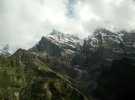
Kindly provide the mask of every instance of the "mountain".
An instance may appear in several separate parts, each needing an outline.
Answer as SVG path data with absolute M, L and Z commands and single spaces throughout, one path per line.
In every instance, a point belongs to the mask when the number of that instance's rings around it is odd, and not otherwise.
M 135 55 L 135 32 L 130 32 L 122 31 L 115 33 L 112 32 L 108 30 L 100 28 L 101 29 L 96 29 L 95 32 L 84 41 L 83 50 L 84 53 L 89 55 L 88 59 L 92 59 L 88 61 L 90 62 L 91 61 L 99 61 L 103 59 L 117 59 L 126 57 L 134 59 Z
M 41 39 L 38 44 L 37 44 L 31 49 L 30 50 L 37 55 L 40 59 L 42 61 L 46 63 L 51 66 L 52 69 L 57 71 L 63 74 L 65 74 L 74 80 L 76 84 L 80 86 L 87 94 L 87 95 L 91 96 L 95 99 L 102 100 L 111 100 L 111 98 L 107 99 L 110 94 L 104 93 L 101 92 L 106 90 L 104 90 L 100 91 L 100 88 L 105 88 L 102 86 L 102 82 L 99 81 L 102 80 L 101 74 L 105 72 L 103 71 L 108 69 L 107 65 L 110 66 L 113 61 L 117 60 L 121 61 L 123 58 L 134 59 L 135 57 L 134 50 L 134 46 L 135 40 L 134 42 L 135 36 L 134 38 L 135 34 L 134 32 L 130 32 L 122 31 L 115 33 L 110 31 L 106 29 L 100 28 L 101 29 L 96 29 L 94 33 L 85 40 L 84 39 L 84 43 L 82 46 L 80 45 L 78 50 L 74 45 L 79 43 L 80 40 L 76 38 L 72 38 L 76 36 L 70 36 L 70 38 L 69 39 L 69 35 L 54 30 L 49 34 Z M 111 94 L 112 99 L 113 100 L 117 99 L 116 94 L 112 95 Z M 71 53 L 66 53 L 67 49 L 74 52 Z M 105 80 L 103 79 L 105 81 L 110 80 L 106 78 Z M 128 63 L 128 59 L 124 61 Z M 73 45 L 71 47 L 71 41 Z M 76 48 L 76 49 L 70 48 L 72 47 Z M 111 83 L 107 83 L 108 86 Z M 119 75 L 118 71 L 116 74 Z M 111 72 L 111 67 L 109 67 Z M 124 70 L 121 71 L 124 73 Z M 122 69 L 123 67 L 119 68 Z M 126 68 L 129 69 L 130 71 L 130 68 Z M 123 78 L 122 75 L 121 78 Z M 110 62 L 108 63 L 105 62 Z
M 88 96 L 93 100 L 121 100 L 125 99 L 130 100 L 131 97 L 134 98 L 134 88 L 135 58 L 135 31 L 127 32 L 122 30 L 122 31 L 116 33 L 110 31 L 106 29 L 101 28 L 95 30 L 95 32 L 84 41 L 83 45 L 79 42 L 83 40 L 81 40 L 76 36 L 67 34 L 54 30 L 46 36 L 42 37 L 40 41 L 33 47 L 28 50 L 24 50 L 20 49 L 18 50 L 12 55 L 8 57 L 0 56 L 0 84 L 1 88 L 0 93 L 0 99 L 7 99 L 11 98 L 11 100 L 45 100 L 89 100 Z
M 85 40 L 84 44 L 83 48 L 84 46 L 84 52 L 91 51 L 95 52 L 96 51 L 100 48 L 106 49 L 110 49 L 113 53 L 120 53 L 131 54 L 135 53 L 134 51 L 135 49 L 135 32 L 131 32 L 121 31 L 117 33 L 114 33 L 108 30 L 101 28 L 97 29 L 96 29 L 94 33 L 93 32 L 92 36 L 89 36 L 87 40 Z
M 30 51 L 19 49 L 13 55 L 9 57 L 0 56 L 0 99 L 3 100 L 89 100 L 85 95 L 84 93 L 80 91 L 80 90 L 70 78 L 65 75 L 60 74 L 60 73 L 53 70 L 49 66 L 44 63 L 34 54 Z
M 75 52 L 79 52 L 81 50 L 81 46 L 79 42 L 82 40 L 78 37 L 73 35 L 66 34 L 62 34 L 64 33 L 57 31 L 53 29 L 53 31 L 45 37 L 41 37 L 43 38 L 38 42 L 40 43 L 36 44 L 33 48 L 30 49 L 33 51 L 37 51 L 38 53 L 38 51 L 43 53 L 43 52 L 47 54 L 47 55 L 56 56 L 67 56 L 71 54 L 71 55 Z
M 132 66 L 132 63 L 135 63 L 134 58 L 135 60 L 135 46 L 134 48 L 135 40 L 135 32 L 130 32 L 122 31 L 115 33 L 112 32 L 108 30 L 104 29 L 100 28 L 102 29 L 96 29 L 95 32 L 84 41 L 84 44 L 82 48 L 82 53 L 80 54 L 84 56 L 85 60 L 81 60 L 81 62 L 83 61 L 83 67 L 82 71 L 85 70 L 86 70 L 88 74 L 87 75 L 83 74 L 82 75 L 83 79 L 79 80 L 78 83 L 84 88 L 86 92 L 95 98 L 101 100 L 122 100 L 121 98 L 129 98 L 133 96 L 132 91 L 129 95 L 127 92 L 124 92 L 125 87 L 122 84 L 124 84 L 127 88 L 129 91 L 131 88 L 131 87 L 134 88 L 133 84 L 132 84 L 130 88 L 130 84 L 133 82 L 134 82 L 132 78 L 129 77 L 133 76 L 132 77 L 135 75 L 129 73 L 131 72 L 129 71 L 133 72 L 131 71 L 135 72 L 134 68 L 133 70 L 134 64 Z M 77 62 L 74 64 L 79 64 L 77 65 L 82 66 L 81 64 Z M 75 57 L 74 60 L 77 60 L 78 57 Z M 128 59 L 123 59 L 123 58 L 127 58 Z M 122 95 L 126 95 L 124 96 L 122 97 Z M 118 81 L 121 80 L 122 82 Z M 105 91 L 104 92 L 104 93 L 101 92 Z M 116 62 L 118 63 L 114 63 L 115 62 Z M 112 65 L 113 62 L 114 64 Z M 102 76 L 103 74 L 103 78 Z M 87 86 L 86 84 L 87 82 Z

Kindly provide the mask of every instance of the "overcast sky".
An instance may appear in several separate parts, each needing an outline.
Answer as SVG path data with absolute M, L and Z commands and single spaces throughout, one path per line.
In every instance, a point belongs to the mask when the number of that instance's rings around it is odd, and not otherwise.
M 6 44 L 9 44 L 12 50 L 13 51 L 17 49 L 18 48 L 22 48 L 27 49 L 31 47 L 37 42 L 39 41 L 42 36 L 44 36 L 50 32 L 54 29 L 58 30 L 65 33 L 77 34 L 81 37 L 85 37 L 92 33 L 95 28 L 99 27 L 103 27 L 107 28 L 111 30 L 119 30 L 123 29 L 127 30 L 131 30 L 135 28 L 135 5 L 134 0 L 0 0 L 0 46 L 2 46 Z

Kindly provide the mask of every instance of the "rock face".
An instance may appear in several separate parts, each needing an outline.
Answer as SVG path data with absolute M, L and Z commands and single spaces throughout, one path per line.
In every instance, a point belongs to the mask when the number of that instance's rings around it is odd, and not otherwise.
M 88 40 L 85 40 L 84 44 L 83 48 L 84 46 L 84 52 L 90 51 L 94 52 L 100 48 L 111 49 L 112 51 L 116 51 L 121 49 L 121 41 L 118 35 L 107 30 L 103 29 L 97 29 L 92 35 L 91 37 L 89 36 Z
M 131 32 L 121 31 L 117 33 L 114 33 L 105 29 L 98 29 L 91 35 L 93 36 L 89 36 L 88 39 L 84 41 L 84 43 L 81 55 L 83 54 L 85 56 L 86 60 L 84 61 L 82 61 L 86 63 L 82 66 L 85 66 L 83 70 L 87 70 L 87 75 L 79 84 L 84 87 L 87 92 L 88 93 L 97 98 L 100 100 L 123 100 L 119 98 L 125 98 L 120 96 L 127 94 L 125 97 L 126 98 L 130 98 L 130 94 L 129 96 L 127 92 L 121 92 L 124 91 L 125 87 L 119 84 L 124 84 L 124 83 L 115 83 L 117 80 L 118 82 L 117 77 L 119 77 L 119 80 L 124 81 L 124 77 L 126 77 L 130 76 L 126 70 L 129 70 L 131 71 L 134 65 L 130 65 L 130 60 L 123 60 L 123 58 L 135 59 L 135 49 L 134 45 L 135 41 L 135 32 Z M 128 80 L 125 79 L 125 84 L 127 88 L 130 89 L 132 88 L 129 85 L 128 87 L 128 82 L 133 82 L 133 79 L 132 78 L 128 78 L 130 79 Z M 112 89 L 112 88 L 118 90 L 117 95 Z M 115 60 L 118 62 L 114 64 L 116 65 L 110 65 L 115 61 Z M 105 91 L 107 92 L 103 93 L 99 90 Z M 108 91 L 104 90 L 105 88 L 109 89 Z M 111 93 L 112 94 L 108 94 L 109 91 L 111 91 Z M 79 63 L 77 63 L 75 64 L 80 65 L 80 61 Z M 119 67 L 115 69 L 114 66 L 115 66 Z M 133 62 L 131 59 L 131 62 L 135 63 L 133 59 Z M 104 78 L 102 76 L 103 74 L 106 78 Z M 100 85 L 104 85 L 104 86 L 98 87 Z M 87 82 L 89 84 L 84 84 Z M 107 73 L 105 76 L 104 73 Z M 131 76 L 134 76 L 132 73 Z M 104 84 L 104 82 L 108 82 L 106 83 Z M 132 87 L 133 88 L 134 88 L 133 84 Z M 132 93 L 131 91 L 131 94 L 133 97 Z M 126 69 L 123 68 L 128 68 L 125 70 Z M 81 75 L 84 76 L 84 74 Z M 108 63 L 105 62 L 110 62 Z M 102 66 L 107 66 L 105 67 Z M 99 82 L 102 81 L 101 83 Z M 110 85 L 111 83 L 111 87 Z M 98 97 L 99 95 L 99 99 Z
M 83 50 L 84 52 L 88 52 L 89 51 L 94 52 L 102 48 L 105 50 L 109 50 L 113 52 L 111 53 L 116 53 L 123 54 L 121 53 L 128 54 L 134 54 L 135 52 L 134 53 L 135 47 L 135 32 L 131 32 L 121 31 L 117 33 L 114 33 L 108 30 L 104 29 L 100 28 L 102 29 L 97 29 L 92 35 L 91 37 L 90 35 L 88 39 L 84 41 Z
M 88 39 L 85 40 L 84 43 L 82 51 L 87 57 L 86 63 L 90 66 L 93 62 L 93 64 L 97 64 L 101 62 L 103 61 L 101 60 L 108 59 L 120 59 L 125 57 L 134 59 L 135 57 L 135 45 L 134 47 L 135 41 L 135 32 L 131 32 L 121 31 L 117 33 L 114 33 L 108 30 L 104 29 L 100 28 L 102 29 L 99 29 L 95 30 L 95 32 L 91 35 L 93 36 L 89 36 Z
M 75 52 L 79 52 L 81 49 L 81 45 L 79 44 L 80 40 L 79 37 L 72 35 L 66 34 L 62 34 L 64 33 L 54 30 L 52 32 L 45 37 L 41 37 L 43 38 L 39 41 L 39 43 L 34 46 L 31 50 L 39 52 L 45 52 L 49 55 L 54 56 L 67 56 Z
M 41 52 L 47 54 L 45 55 L 56 56 L 61 56 L 62 54 L 63 51 L 64 53 L 63 49 L 62 49 L 57 45 L 56 45 L 49 40 L 49 39 L 45 37 L 41 37 L 43 38 L 39 41 L 39 43 L 34 46 L 31 50 L 35 51 L 36 52 Z
M 76 77 L 78 72 L 76 70 L 75 71 L 73 66 L 72 68 L 71 61 L 73 57 L 76 53 L 80 53 L 81 49 L 81 47 L 80 43 L 81 39 L 79 39 L 79 37 L 73 35 L 65 34 L 61 32 L 54 30 L 52 32 L 45 37 L 41 37 L 43 38 L 32 48 L 29 50 L 31 51 L 39 57 L 43 62 L 47 63 L 52 66 L 53 69 L 59 71 L 57 72 L 61 72 L 71 77 Z

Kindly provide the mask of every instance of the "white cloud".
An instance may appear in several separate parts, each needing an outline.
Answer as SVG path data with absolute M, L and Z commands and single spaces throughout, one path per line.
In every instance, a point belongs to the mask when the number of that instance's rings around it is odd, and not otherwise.
M 13 51 L 17 48 L 23 48 L 27 49 L 34 45 L 42 36 L 44 36 L 50 32 L 53 28 L 62 31 L 62 32 L 78 34 L 82 37 L 85 37 L 93 32 L 95 28 L 100 27 L 105 27 L 119 30 L 122 29 L 129 30 L 134 28 L 135 24 L 135 5 L 134 0 L 54 0 L 4 0 L 0 0 L 0 46 L 7 44 L 9 44 L 11 47 Z

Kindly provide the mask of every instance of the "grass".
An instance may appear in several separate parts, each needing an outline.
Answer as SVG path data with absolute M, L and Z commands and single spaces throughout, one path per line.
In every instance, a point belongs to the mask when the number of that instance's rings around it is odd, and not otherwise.
M 19 51 L 10 57 L 0 57 L 0 100 L 44 100 L 88 100 L 81 91 L 78 90 L 68 78 L 64 75 L 62 75 L 59 73 L 54 72 L 54 71 L 42 62 L 36 58 L 34 57 L 36 56 L 31 53 L 23 51 L 19 50 L 21 51 Z

